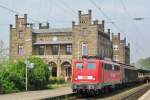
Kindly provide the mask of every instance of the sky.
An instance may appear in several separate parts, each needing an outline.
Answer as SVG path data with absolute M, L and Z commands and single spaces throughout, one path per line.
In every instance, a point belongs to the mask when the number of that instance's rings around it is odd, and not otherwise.
M 98 19 L 99 21 L 104 20 L 105 20 L 106 24 L 104 25 L 106 25 L 105 29 L 106 29 L 110 28 L 113 33 L 118 34 L 116 33 L 121 33 L 122 40 L 125 36 L 127 39 L 127 43 L 128 41 L 131 45 L 131 62 L 134 62 L 142 58 L 149 57 L 150 55 L 149 48 L 150 50 L 150 34 L 149 30 L 150 26 L 150 13 L 149 9 L 150 9 L 149 3 L 150 5 L 150 0 L 0 0 L 0 13 L 1 11 L 0 18 L 0 40 L 4 40 L 5 47 L 9 47 L 9 25 L 11 24 L 15 25 L 15 14 L 19 14 L 21 16 L 26 13 L 31 18 L 27 20 L 30 22 L 35 23 L 44 22 L 48 22 L 50 23 L 50 27 L 54 28 L 71 27 L 72 21 L 74 21 L 78 22 L 78 10 L 82 10 L 84 12 L 82 13 L 87 13 L 90 8 L 92 11 L 92 20 L 94 20 Z M 135 18 L 145 18 L 142 20 L 132 20 Z M 96 7 L 92 2 L 90 1 L 94 1 L 96 3 Z M 11 11 L 15 11 L 16 12 L 11 12 Z

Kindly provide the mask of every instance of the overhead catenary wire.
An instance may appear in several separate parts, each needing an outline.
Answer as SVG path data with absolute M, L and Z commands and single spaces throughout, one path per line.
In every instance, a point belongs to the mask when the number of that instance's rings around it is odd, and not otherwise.
M 126 15 L 131 19 L 131 23 L 132 23 L 135 29 L 136 33 L 140 34 L 141 33 L 138 27 L 133 21 L 134 18 L 132 16 L 128 10 L 124 2 L 124 0 L 120 0 L 124 11 L 126 13 L 124 14 L 128 14 Z M 146 51 L 142 48 L 141 48 L 143 53 L 144 52 Z M 139 44 L 137 44 L 139 47 L 143 47 Z
M 94 0 L 89 0 L 101 13 L 108 21 L 113 22 L 113 20 L 110 20 L 112 19 L 108 17 L 106 13 L 102 10 L 102 8 L 95 3 Z M 110 23 L 113 24 L 114 27 L 121 32 L 123 31 L 114 23 Z
M 114 22 L 111 20 L 112 19 L 107 16 L 107 15 L 97 3 L 93 0 L 89 0 L 101 13 L 105 18 L 111 22 Z M 123 30 L 118 27 L 119 26 L 115 24 L 117 23 L 111 23 L 118 31 L 127 35 Z M 132 43 L 136 46 L 140 46 L 138 45 L 134 42 L 132 40 Z M 139 49 L 137 50 L 141 50 L 143 49 Z M 142 51 L 141 51 L 142 53 L 144 52 Z M 129 38 L 129 37 L 128 36 L 128 38 Z
M 61 0 L 58 1 L 61 3 L 65 6 L 67 7 L 65 8 L 70 8 L 68 9 L 76 15 L 76 11 L 69 6 L 65 1 Z
M 16 14 L 18 14 L 23 15 L 21 13 L 7 7 L 0 4 L 0 8 L 4 9 L 10 12 Z M 34 22 L 38 23 L 40 22 L 36 20 L 31 18 L 32 17 L 27 17 Z
M 64 2 L 65 1 L 59 0 L 54 3 L 57 4 L 59 7 L 61 7 L 63 11 L 64 10 L 64 12 L 68 12 L 70 15 L 76 15 L 76 12 L 66 2 Z M 59 6 L 59 4 L 63 5 L 63 6 Z M 58 3 L 60 3 L 58 4 Z M 63 7 L 63 6 L 65 6 Z M 66 7 L 64 8 L 64 7 Z M 66 8 L 66 9 L 65 9 Z

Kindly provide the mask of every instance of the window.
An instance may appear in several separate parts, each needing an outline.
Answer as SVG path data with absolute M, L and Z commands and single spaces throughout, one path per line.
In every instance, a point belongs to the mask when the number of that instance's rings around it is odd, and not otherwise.
M 44 55 L 44 52 L 45 46 L 39 46 L 39 55 Z
M 57 77 L 57 67 L 52 67 L 52 77 Z
M 113 45 L 113 49 L 116 51 L 118 51 L 119 50 L 118 45 Z
M 66 45 L 66 54 L 72 54 L 72 45 Z
M 118 55 L 114 55 L 114 61 L 117 61 L 118 63 L 119 59 L 118 60 L 119 56 Z
M 83 63 L 76 63 L 76 68 L 81 69 L 83 68 Z
M 68 67 L 64 70 L 66 70 L 66 76 L 71 76 L 72 71 L 71 67 Z
M 23 38 L 23 31 L 19 31 L 19 38 Z
M 53 45 L 52 48 L 52 54 L 54 55 L 58 55 L 59 47 L 58 45 Z
M 116 71 L 120 70 L 120 67 L 118 65 L 114 65 L 114 70 Z
M 96 67 L 96 63 L 90 62 L 88 64 L 88 69 L 95 69 Z
M 20 21 L 19 23 L 19 27 L 22 27 L 22 22 Z
M 85 27 L 83 30 L 83 36 L 87 36 L 87 31 Z
M 82 56 L 87 56 L 88 54 L 88 44 L 87 43 L 83 43 L 82 46 Z
M 104 69 L 107 70 L 112 70 L 112 65 L 110 64 L 104 64 Z
M 24 46 L 20 45 L 18 47 L 18 55 L 23 55 L 23 47 Z

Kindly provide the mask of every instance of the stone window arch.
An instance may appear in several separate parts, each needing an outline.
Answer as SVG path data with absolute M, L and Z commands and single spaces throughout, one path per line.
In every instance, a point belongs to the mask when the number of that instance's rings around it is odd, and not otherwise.
M 50 62 L 48 63 L 49 65 L 49 69 L 52 77 L 57 77 L 57 64 L 54 62 Z
M 66 61 L 62 63 L 61 66 L 61 72 L 63 77 L 66 78 L 64 77 L 71 78 L 72 72 L 72 70 L 70 62 Z

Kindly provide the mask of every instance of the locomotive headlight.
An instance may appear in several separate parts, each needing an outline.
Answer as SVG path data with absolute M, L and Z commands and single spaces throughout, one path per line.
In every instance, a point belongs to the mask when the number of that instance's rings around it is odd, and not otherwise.
M 74 79 L 77 80 L 77 78 Z
M 93 78 L 94 81 L 96 79 L 94 75 Z

